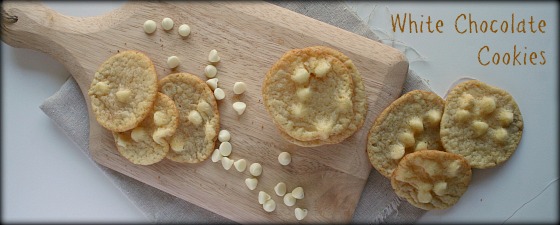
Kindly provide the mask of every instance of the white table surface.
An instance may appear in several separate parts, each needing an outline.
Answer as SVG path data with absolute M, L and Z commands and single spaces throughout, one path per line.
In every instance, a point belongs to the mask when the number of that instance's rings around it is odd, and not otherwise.
M 394 39 L 416 50 L 423 58 L 410 54 L 410 68 L 427 80 L 435 92 L 442 96 L 453 82 L 464 76 L 472 77 L 507 90 L 514 96 L 522 112 L 525 126 L 522 140 L 515 154 L 504 164 L 495 168 L 473 171 L 473 177 L 470 187 L 457 204 L 449 209 L 430 211 L 417 221 L 422 223 L 445 222 L 558 222 L 558 146 L 557 142 L 558 130 L 558 64 L 558 31 L 556 3 L 455 3 L 425 2 L 419 3 L 360 2 L 349 4 L 358 9 L 357 13 L 367 21 L 369 13 L 374 11 L 372 27 L 379 28 L 390 35 L 390 13 L 412 13 L 414 17 L 422 15 L 444 20 L 444 34 L 422 34 L 398 33 L 392 34 Z M 148 222 L 147 218 L 128 200 L 62 132 L 38 107 L 45 99 L 55 93 L 70 75 L 61 64 L 45 54 L 30 50 L 12 48 L 2 42 L 2 222 Z M 476 34 L 460 35 L 454 31 L 453 22 L 460 13 L 469 13 L 482 19 L 509 19 L 513 13 L 519 18 L 532 16 L 546 20 L 545 34 Z M 534 66 L 482 66 L 478 63 L 476 54 L 483 45 L 501 51 L 511 51 L 513 44 L 537 51 L 545 51 L 547 64 Z M 90 16 L 102 14 L 120 6 L 122 2 L 49 2 L 46 5 L 64 14 L 75 16 Z

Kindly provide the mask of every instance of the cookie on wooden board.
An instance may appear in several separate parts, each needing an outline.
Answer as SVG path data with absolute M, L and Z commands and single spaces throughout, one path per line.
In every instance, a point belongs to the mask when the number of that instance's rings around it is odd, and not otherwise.
M 432 150 L 424 150 L 408 154 L 399 162 L 398 166 L 391 177 L 391 184 L 397 195 L 404 198 L 411 204 L 416 207 L 427 210 L 438 209 L 445 209 L 455 205 L 468 188 L 472 175 L 471 167 L 463 157 L 459 155 L 442 151 Z
M 386 107 L 376 119 L 371 128 L 368 134 L 367 145 L 367 152 L 369 160 L 375 169 L 381 174 L 386 177 L 390 177 L 404 155 L 417 151 L 429 149 L 434 150 L 443 150 L 440 139 L 440 121 L 444 105 L 444 100 L 434 93 L 420 90 L 414 90 L 403 95 Z
M 116 132 L 121 132 L 129 130 L 137 126 L 148 114 L 152 109 L 157 93 L 157 74 L 151 61 L 145 54 L 135 51 L 130 50 L 121 52 L 112 56 L 102 64 L 95 73 L 90 87 L 88 91 L 93 112 L 99 124 L 109 130 Z
M 171 150 L 166 157 L 173 161 L 184 163 L 196 163 L 201 162 L 208 158 L 213 152 L 215 143 L 218 137 L 220 117 L 216 100 L 212 91 L 207 84 L 198 77 L 194 75 L 186 73 L 174 73 L 167 76 L 160 80 L 159 85 L 159 90 L 173 99 L 179 112 L 179 126 L 176 132 L 170 139 L 170 144 Z
M 274 123 L 279 129 L 282 136 L 290 142 L 303 146 L 315 146 L 338 143 L 350 136 L 363 124 L 363 118 L 367 112 L 364 87 L 360 76 L 352 62 L 341 53 L 328 47 L 318 46 L 306 48 L 290 50 L 277 61 L 268 72 L 263 83 L 262 93 L 266 109 L 273 118 Z M 355 94 L 357 88 L 359 96 Z
M 162 93 L 158 93 L 157 98 L 152 111 L 139 125 L 131 130 L 123 132 L 113 132 L 118 151 L 124 157 L 135 164 L 144 165 L 150 165 L 158 162 L 165 158 L 169 150 L 169 146 L 168 139 L 175 133 L 178 126 L 179 118 L 179 113 L 172 99 Z
M 442 119 L 440 133 L 443 145 L 446 151 L 464 156 L 473 168 L 489 168 L 500 164 L 507 160 L 515 151 L 521 139 L 523 130 L 523 119 L 519 108 L 513 97 L 506 91 L 502 89 L 488 85 L 481 81 L 475 80 L 471 80 L 459 84 L 454 87 L 447 96 L 445 108 Z

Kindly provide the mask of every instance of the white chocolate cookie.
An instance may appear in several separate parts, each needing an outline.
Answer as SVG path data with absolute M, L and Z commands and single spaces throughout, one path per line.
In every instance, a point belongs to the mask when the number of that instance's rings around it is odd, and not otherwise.
M 366 108 L 365 90 L 360 76 L 351 60 L 336 50 L 321 46 L 299 49 L 295 49 L 287 52 L 268 72 L 264 82 L 262 92 L 266 109 L 272 117 L 282 136 L 288 141 L 301 146 L 314 146 L 338 143 L 350 136 L 363 124 Z
M 415 90 L 403 95 L 392 103 L 378 116 L 368 134 L 367 151 L 369 159 L 374 168 L 381 174 L 386 177 L 390 177 L 399 162 L 406 154 L 426 149 L 435 150 L 443 150 L 439 136 L 440 130 L 439 124 L 443 110 L 444 102 L 442 98 L 431 92 Z
M 445 109 L 442 117 L 440 134 L 442 143 L 446 151 L 464 156 L 473 168 L 486 168 L 493 167 L 505 161 L 514 153 L 521 139 L 523 130 L 523 121 L 521 113 L 513 97 L 506 91 L 486 84 L 480 81 L 474 80 L 461 83 L 454 87 L 448 95 L 446 101 Z
M 117 145 L 117 149 L 121 155 L 133 163 L 141 165 L 150 165 L 161 161 L 167 154 L 169 150 L 168 139 L 175 133 L 178 126 L 179 117 L 179 113 L 172 99 L 162 93 L 158 93 L 156 101 L 153 110 L 149 114 L 136 128 L 123 132 L 112 132 Z
M 468 163 L 462 156 L 455 154 L 441 151 L 431 150 L 425 150 L 408 154 L 400 161 L 398 166 L 391 177 L 391 184 L 397 195 L 404 198 L 411 204 L 416 207 L 427 210 L 438 209 L 446 209 L 456 204 L 467 189 L 471 179 L 472 173 L 471 168 Z
M 145 55 L 139 52 L 133 51 L 124 51 L 110 57 L 110 58 L 103 63 L 95 73 L 88 94 L 91 104 L 91 108 L 99 124 L 109 130 L 116 132 L 123 132 L 131 129 L 135 127 L 147 117 L 153 106 L 156 99 L 157 89 L 157 75 L 151 60 Z
M 212 154 L 218 136 L 219 128 L 219 113 L 213 93 L 206 83 L 196 76 L 188 73 L 175 73 L 164 77 L 160 82 L 160 91 L 173 99 L 179 111 L 179 126 L 176 133 L 171 137 L 170 142 L 171 150 L 166 157 L 172 161 L 188 163 L 197 163 L 205 160 Z

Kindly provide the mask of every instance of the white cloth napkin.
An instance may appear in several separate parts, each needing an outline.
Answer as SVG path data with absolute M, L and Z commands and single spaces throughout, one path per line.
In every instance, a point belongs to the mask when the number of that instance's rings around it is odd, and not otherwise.
M 230 220 L 179 198 L 95 163 L 111 180 L 128 198 L 135 205 L 154 223 L 235 223 Z M 414 223 L 425 211 L 414 207 L 404 200 L 396 196 L 388 179 L 379 174 L 376 170 L 372 169 L 353 217 L 352 223 Z M 50 117 L 55 123 L 79 148 L 86 155 L 92 160 L 88 150 L 89 124 L 87 107 L 78 85 L 74 79 L 70 78 L 63 85 L 57 93 L 47 99 L 40 107 L 46 115 Z M 347 8 L 345 4 L 340 2 L 272 2 L 280 6 L 374 40 L 380 40 L 361 19 Z M 410 69 L 408 74 L 402 93 L 417 89 L 430 91 L 429 87 Z

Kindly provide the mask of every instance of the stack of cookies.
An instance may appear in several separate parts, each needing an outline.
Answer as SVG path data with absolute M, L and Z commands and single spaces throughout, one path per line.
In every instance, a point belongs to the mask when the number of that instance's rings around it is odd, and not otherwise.
M 159 81 L 152 62 L 146 55 L 136 51 L 123 51 L 111 57 L 101 65 L 95 74 L 88 93 L 91 101 L 92 110 L 99 124 L 112 132 L 119 152 L 124 157 L 135 164 L 144 165 L 150 165 L 158 162 L 165 158 L 178 162 L 195 163 L 203 161 L 211 155 L 219 128 L 219 114 L 216 101 L 212 92 L 205 82 L 194 75 L 183 73 L 171 74 Z
M 277 61 L 267 73 L 263 83 L 262 93 L 265 107 L 282 136 L 291 143 L 307 147 L 339 143 L 355 133 L 363 124 L 367 111 L 367 105 L 364 86 L 361 76 L 352 61 L 344 54 L 331 48 L 320 46 L 314 46 L 301 49 L 294 49 L 287 52 Z
M 514 99 L 508 92 L 476 80 L 472 80 L 455 85 L 445 100 L 430 92 L 415 90 L 402 96 L 385 109 L 375 121 L 368 135 L 367 151 L 370 162 L 377 171 L 391 180 L 391 184 L 397 195 L 404 198 L 413 205 L 426 210 L 447 208 L 455 204 L 467 189 L 472 176 L 471 168 L 489 168 L 501 164 L 511 156 L 519 144 L 523 129 L 523 122 L 521 113 Z

